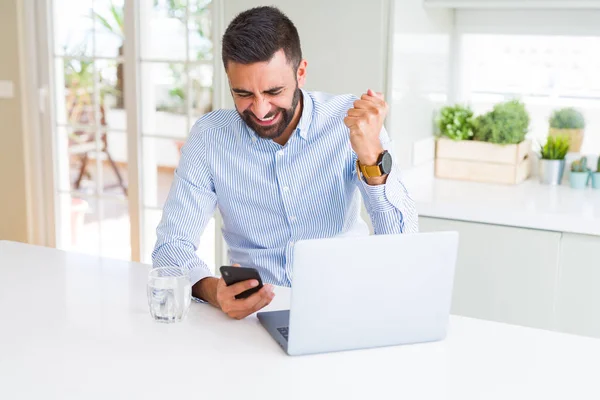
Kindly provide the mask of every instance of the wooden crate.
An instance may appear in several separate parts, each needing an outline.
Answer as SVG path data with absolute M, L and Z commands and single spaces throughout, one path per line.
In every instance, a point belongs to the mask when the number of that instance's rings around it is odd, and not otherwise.
M 440 137 L 436 142 L 435 176 L 439 178 L 454 179 L 480 182 L 510 184 L 517 184 L 527 179 L 531 170 L 530 161 L 528 156 L 531 149 L 531 143 L 528 139 L 519 144 L 504 145 L 475 141 L 455 141 Z

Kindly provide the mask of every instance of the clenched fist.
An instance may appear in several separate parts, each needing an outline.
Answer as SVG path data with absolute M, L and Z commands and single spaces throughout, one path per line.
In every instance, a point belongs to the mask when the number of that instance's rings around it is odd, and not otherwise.
M 376 165 L 379 156 L 383 150 L 379 136 L 386 116 L 388 111 L 388 106 L 381 93 L 375 93 L 370 89 L 358 99 L 354 103 L 354 107 L 348 110 L 347 117 L 344 118 L 344 122 L 350 131 L 350 141 L 353 149 L 357 155 L 360 163 L 363 165 Z

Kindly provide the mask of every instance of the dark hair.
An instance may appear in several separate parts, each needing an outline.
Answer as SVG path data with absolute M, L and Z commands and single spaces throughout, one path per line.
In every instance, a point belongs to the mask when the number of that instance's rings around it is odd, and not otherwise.
M 302 58 L 299 35 L 296 28 L 290 19 L 278 9 L 274 7 L 262 6 L 247 10 L 237 15 L 228 26 L 222 38 L 222 61 L 226 70 L 228 61 L 244 64 L 269 61 L 278 50 L 283 49 L 288 61 L 296 71 Z

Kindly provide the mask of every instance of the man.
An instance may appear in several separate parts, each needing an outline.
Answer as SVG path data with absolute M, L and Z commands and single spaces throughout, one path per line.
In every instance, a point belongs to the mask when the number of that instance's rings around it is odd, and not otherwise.
M 385 147 L 389 145 L 389 137 L 383 127 L 387 106 L 381 94 L 369 90 L 359 99 L 351 95 L 333 96 L 301 90 L 306 81 L 307 63 L 302 57 L 298 33 L 292 22 L 275 7 L 258 7 L 239 14 L 228 26 L 222 40 L 222 56 L 236 110 L 217 110 L 206 115 L 196 122 L 181 152 L 181 157 L 157 232 L 158 239 L 153 254 L 154 266 L 177 265 L 188 270 L 193 284 L 192 294 L 197 298 L 219 308 L 232 318 L 241 319 L 268 305 L 274 297 L 272 285 L 291 286 L 293 245 L 298 240 L 352 234 L 368 234 L 368 227 L 360 217 L 361 194 L 377 235 L 417 232 L 417 217 L 414 206 Z M 234 296 L 258 284 L 254 279 L 226 287 L 224 280 L 215 278 L 195 253 L 201 235 L 217 205 L 223 218 L 223 235 L 228 245 L 231 263 L 257 268 L 266 284 L 260 291 L 245 299 L 236 300 Z

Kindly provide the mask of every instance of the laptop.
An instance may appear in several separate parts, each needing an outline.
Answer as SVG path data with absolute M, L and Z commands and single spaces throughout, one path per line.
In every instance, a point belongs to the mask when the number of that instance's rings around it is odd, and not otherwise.
M 410 344 L 443 340 L 446 335 L 450 309 L 458 244 L 458 232 L 434 232 L 396 235 L 376 235 L 356 237 L 341 237 L 298 241 L 294 247 L 293 262 L 293 279 L 290 304 L 290 310 L 265 312 L 259 312 L 257 316 L 263 326 L 289 355 L 300 355 Z

